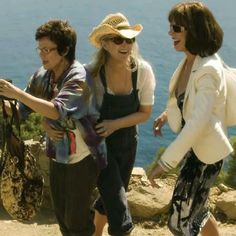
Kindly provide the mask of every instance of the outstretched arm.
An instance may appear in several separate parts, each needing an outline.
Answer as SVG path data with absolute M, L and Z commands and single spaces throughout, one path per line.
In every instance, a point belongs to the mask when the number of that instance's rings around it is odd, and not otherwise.
M 33 96 L 10 83 L 5 80 L 0 79 L 0 95 L 10 98 L 18 100 L 22 103 L 31 108 L 31 109 L 45 117 L 55 120 L 59 119 L 59 113 L 55 106 L 52 102 L 41 99 L 34 96 Z

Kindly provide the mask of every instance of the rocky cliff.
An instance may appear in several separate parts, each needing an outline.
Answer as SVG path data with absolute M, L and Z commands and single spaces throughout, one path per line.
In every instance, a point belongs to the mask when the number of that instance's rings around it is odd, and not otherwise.
M 128 191 L 128 198 L 130 209 L 134 218 L 137 222 L 152 221 L 161 224 L 165 224 L 166 220 L 166 214 L 168 211 L 170 200 L 171 198 L 176 177 L 175 175 L 171 175 L 164 179 L 157 179 L 158 188 L 154 188 L 148 183 L 147 177 L 143 168 L 136 167 L 133 171 Z M 236 190 L 228 187 L 221 184 L 221 185 L 213 187 L 210 193 L 209 204 L 211 210 L 216 216 L 218 221 L 235 223 L 236 219 Z M 45 182 L 44 201 L 43 208 L 52 208 L 49 189 L 48 167 L 49 161 L 45 154 L 45 146 L 35 141 L 30 140 L 26 142 L 30 147 L 32 151 L 37 157 L 41 170 L 44 176 Z

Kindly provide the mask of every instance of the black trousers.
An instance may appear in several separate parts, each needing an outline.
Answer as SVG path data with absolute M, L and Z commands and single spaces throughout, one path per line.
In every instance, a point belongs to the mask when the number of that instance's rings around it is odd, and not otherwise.
M 133 229 L 132 218 L 128 206 L 127 198 L 126 193 L 131 175 L 135 160 L 137 145 L 137 136 L 135 127 L 132 127 L 121 133 L 116 135 L 116 139 L 112 139 L 112 142 L 107 143 L 107 152 L 108 164 L 106 168 L 101 171 L 99 176 L 97 185 L 99 190 L 100 196 L 96 201 L 94 207 L 100 214 L 106 214 L 108 219 L 109 226 L 108 231 L 110 235 L 119 236 L 127 235 L 127 233 Z
M 90 209 L 92 193 L 95 187 L 98 173 L 97 165 L 95 161 L 92 156 L 88 156 L 79 162 L 74 164 L 68 164 L 58 163 L 54 161 L 50 161 L 50 181 L 51 191 L 54 207 L 55 214 L 57 219 L 63 236 L 90 236 L 94 233 L 95 229 L 93 222 L 93 217 L 92 213 Z

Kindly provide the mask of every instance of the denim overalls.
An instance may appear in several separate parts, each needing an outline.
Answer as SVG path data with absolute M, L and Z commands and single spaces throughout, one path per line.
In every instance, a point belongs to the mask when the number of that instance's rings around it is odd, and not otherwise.
M 108 137 L 106 138 L 108 165 L 108 167 L 102 170 L 98 180 L 98 187 L 101 197 L 96 201 L 95 208 L 102 214 L 106 214 L 108 219 L 109 226 L 108 230 L 111 235 L 118 235 L 120 236 L 132 230 L 133 226 L 132 220 L 127 203 L 126 192 L 131 174 L 134 165 L 137 145 L 137 131 L 136 126 L 125 128 L 123 128 L 116 131 Z M 139 107 L 139 102 L 137 86 L 137 70 L 132 73 L 132 83 L 133 89 L 131 93 L 127 95 L 112 95 L 107 92 L 107 84 L 103 67 L 100 72 L 100 77 L 105 91 L 101 108 L 101 120 L 115 119 L 129 115 L 138 111 Z

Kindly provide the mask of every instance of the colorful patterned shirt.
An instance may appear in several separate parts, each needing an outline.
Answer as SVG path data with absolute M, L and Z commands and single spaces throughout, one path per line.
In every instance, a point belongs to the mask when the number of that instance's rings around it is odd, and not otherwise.
M 71 137 L 69 131 L 80 127 L 80 131 L 85 142 L 88 146 L 91 152 L 98 160 L 101 168 L 106 164 L 106 153 L 104 141 L 102 138 L 97 135 L 94 129 L 95 124 L 99 116 L 99 114 L 96 108 L 96 104 L 95 97 L 90 93 L 89 99 L 85 99 L 80 84 L 82 82 L 86 82 L 91 91 L 92 81 L 89 73 L 85 70 L 84 66 L 77 61 L 74 61 L 70 67 L 65 71 L 57 83 L 53 84 L 52 75 L 51 77 L 52 72 L 44 69 L 42 66 L 31 78 L 25 90 L 28 93 L 34 96 L 53 102 L 60 115 L 59 120 L 53 120 L 46 118 L 46 121 L 57 129 L 67 132 L 68 135 L 60 142 L 55 142 L 48 138 L 46 139 L 47 155 L 51 158 L 58 160 L 58 155 L 63 156 L 64 160 L 61 162 L 67 163 L 69 159 L 71 142 Z M 19 105 L 19 110 L 21 118 L 25 119 L 33 111 L 21 102 Z

